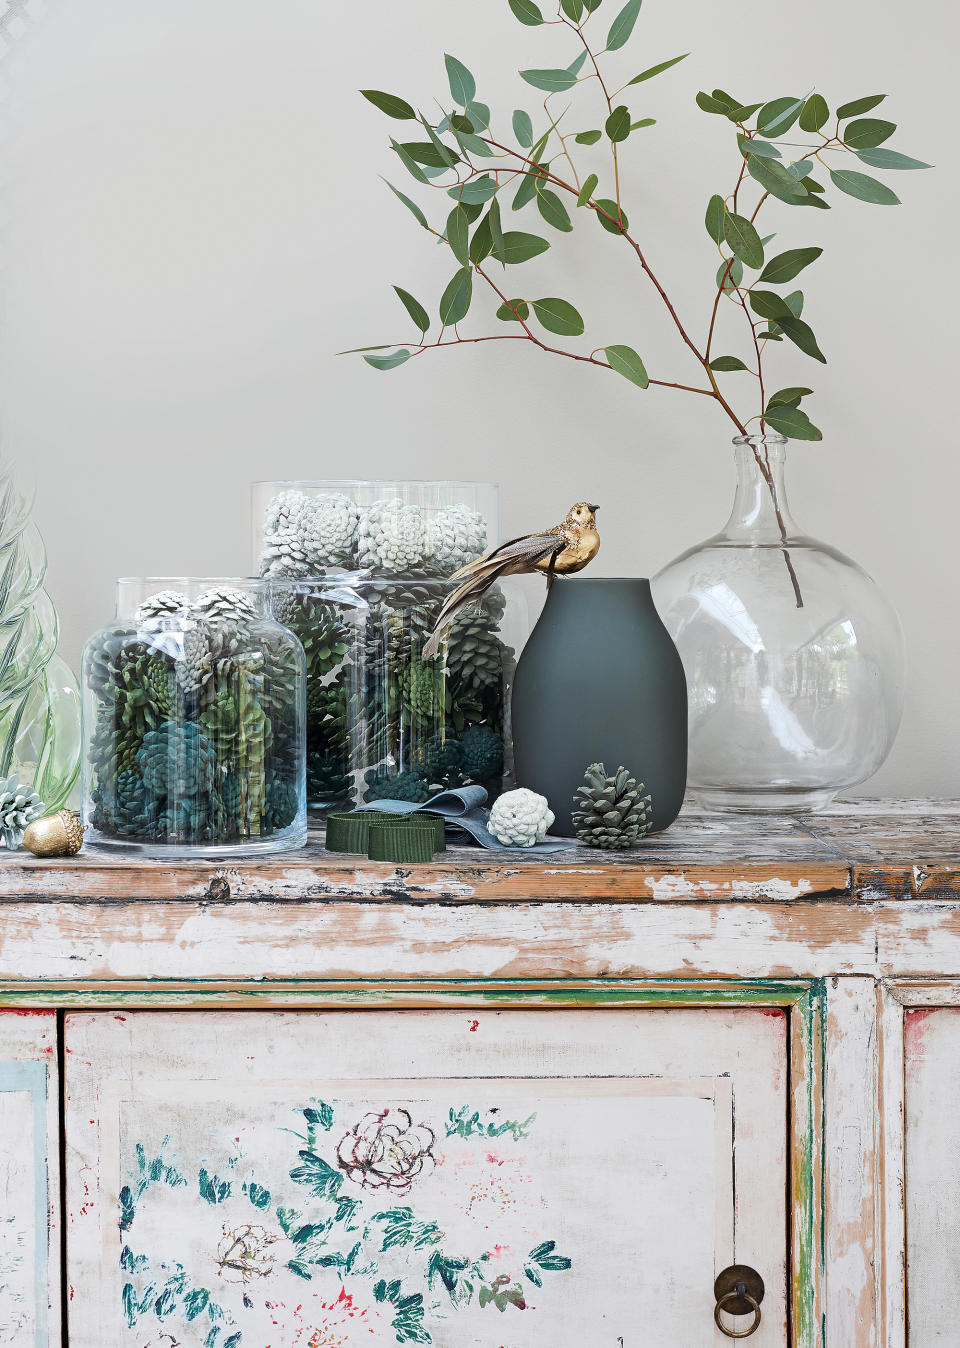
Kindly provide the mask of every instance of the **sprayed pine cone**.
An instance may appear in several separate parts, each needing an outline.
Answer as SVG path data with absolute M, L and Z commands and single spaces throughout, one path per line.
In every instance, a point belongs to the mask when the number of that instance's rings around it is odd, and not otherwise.
M 420 803 L 427 801 L 433 793 L 428 783 L 419 772 L 410 770 L 393 775 L 384 769 L 369 769 L 365 775 L 367 786 L 364 800 L 368 802 L 392 799 Z
M 610 850 L 634 846 L 651 828 L 651 797 L 643 783 L 639 784 L 622 765 L 613 776 L 607 776 L 604 763 L 594 763 L 586 769 L 584 785 L 579 788 L 574 802 L 577 808 L 572 816 L 578 839 L 587 846 Z
M 348 654 L 350 633 L 346 624 L 340 620 L 336 606 L 309 594 L 291 593 L 280 597 L 273 612 L 276 620 L 295 634 L 305 649 L 308 682 L 322 678 L 340 665 Z
M 426 547 L 426 532 L 420 508 L 398 498 L 375 503 L 360 513 L 357 548 L 359 566 L 383 571 L 404 573 L 422 566 Z
M 340 754 L 314 750 L 307 753 L 307 798 L 310 803 L 327 805 L 346 801 L 350 796 L 352 781 L 348 771 L 348 766 Z
M 135 619 L 138 624 L 153 619 L 173 617 L 186 613 L 189 608 L 189 601 L 186 595 L 178 591 L 166 590 L 157 592 L 146 599 L 141 603 L 136 612 Z
M 555 817 L 548 804 L 547 798 L 524 787 L 502 794 L 493 804 L 488 821 L 488 829 L 504 846 L 526 848 L 543 842 Z
M 501 681 L 505 654 L 509 650 L 500 639 L 489 616 L 482 611 L 478 614 L 468 612 L 455 620 L 450 629 L 446 657 L 446 667 L 451 684 L 457 691 L 483 689 Z
M 352 567 L 355 559 L 359 513 L 355 504 L 342 494 L 336 493 L 312 497 L 295 490 L 280 493 L 269 501 L 264 520 L 264 544 L 261 559 L 261 574 L 293 576 L 319 574 L 331 567 Z
M 212 623 L 229 622 L 236 624 L 246 623 L 259 617 L 256 604 L 244 590 L 228 587 L 214 587 L 203 592 L 192 604 L 192 611 L 203 619 Z
M 22 787 L 16 775 L 5 779 L 0 779 L 0 836 L 5 847 L 12 851 L 20 845 L 25 828 L 32 822 L 43 816 L 46 808 L 39 796 L 28 787 Z
M 443 575 L 450 575 L 468 562 L 475 560 L 485 552 L 487 539 L 485 522 L 482 515 L 463 504 L 456 504 L 440 510 L 427 530 L 427 559 L 432 569 Z
M 504 747 L 502 739 L 491 727 L 484 725 L 471 725 L 465 731 L 461 740 L 461 765 L 464 773 L 474 782 L 484 782 L 502 774 L 504 762 Z
M 186 797 L 211 792 L 215 768 L 215 758 L 213 747 L 195 724 L 187 721 L 182 727 L 174 722 L 165 722 L 157 730 L 151 731 L 144 737 L 143 746 L 136 756 L 140 775 L 147 790 L 154 797 L 170 796 Z

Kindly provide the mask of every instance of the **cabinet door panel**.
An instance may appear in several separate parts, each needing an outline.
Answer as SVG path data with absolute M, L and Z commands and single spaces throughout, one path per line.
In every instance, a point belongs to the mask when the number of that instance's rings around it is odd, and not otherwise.
M 937 1343 L 956 1345 L 960 1340 L 960 1114 L 960 1007 L 905 1011 L 904 1025 L 905 1111 L 905 1184 L 906 1206 L 908 1342 L 915 1348 Z
M 50 1348 L 60 1340 L 59 1226 L 55 1216 L 59 1201 L 59 1169 L 56 1013 L 0 1011 L 0 1344 L 26 1348 Z
M 67 1131 L 72 1222 L 69 1233 L 70 1341 L 74 1348 L 240 1347 L 431 1343 L 440 1348 L 642 1347 L 659 1341 L 692 1348 L 726 1342 L 713 1325 L 712 1279 L 729 1262 L 753 1263 L 767 1280 L 763 1326 L 752 1342 L 767 1348 L 785 1344 L 787 1044 L 784 1017 L 749 1010 L 673 1010 L 150 1013 L 68 1016 Z

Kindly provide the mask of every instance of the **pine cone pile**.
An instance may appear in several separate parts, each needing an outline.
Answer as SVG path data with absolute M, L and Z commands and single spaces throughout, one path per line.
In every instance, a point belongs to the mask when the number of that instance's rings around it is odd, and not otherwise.
M 424 777 L 418 772 L 408 770 L 392 776 L 386 769 L 370 769 L 364 774 L 367 787 L 364 798 L 368 802 L 386 799 L 393 799 L 423 804 L 434 793 Z
M 482 515 L 463 504 L 456 504 L 439 510 L 427 530 L 427 560 L 432 570 L 442 575 L 450 575 L 469 562 L 475 560 L 485 552 L 487 540 L 486 525 Z
M 19 847 L 23 837 L 23 833 L 28 824 L 44 815 L 46 808 L 38 795 L 29 788 L 21 786 L 16 775 L 5 779 L 0 779 L 0 836 L 5 847 L 12 851 Z
M 294 822 L 299 808 L 301 742 L 298 706 L 303 657 L 289 635 L 260 619 L 246 592 L 220 587 L 206 592 L 189 610 L 175 609 L 173 599 L 152 596 L 144 630 L 111 629 L 87 649 L 84 678 L 96 701 L 88 744 L 93 827 L 107 837 L 171 843 L 234 842 L 276 832 Z M 159 631 L 149 625 L 162 615 L 172 619 Z
M 576 808 L 572 816 L 578 840 L 588 846 L 608 850 L 632 847 L 651 829 L 651 797 L 642 783 L 638 783 L 622 765 L 613 776 L 607 776 L 604 763 L 594 763 L 587 768 L 583 785 L 579 788 L 574 801 Z
M 402 574 L 420 568 L 424 562 L 427 543 L 425 527 L 420 507 L 396 498 L 375 503 L 360 512 L 357 540 L 358 563 L 361 567 Z
M 489 831 L 506 847 L 528 848 L 543 842 L 555 817 L 549 806 L 546 798 L 526 788 L 520 788 L 502 794 L 493 804 L 488 821 Z

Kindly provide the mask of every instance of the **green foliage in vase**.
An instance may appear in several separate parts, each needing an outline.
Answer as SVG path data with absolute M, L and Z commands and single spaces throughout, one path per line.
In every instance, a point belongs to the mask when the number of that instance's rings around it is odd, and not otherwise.
M 871 95 L 831 107 L 820 92 L 744 100 L 719 88 L 697 94 L 699 109 L 728 127 L 734 145 L 729 184 L 709 197 L 704 221 L 715 259 L 704 271 L 710 282 L 701 335 L 673 303 L 647 256 L 627 186 L 643 179 L 636 166 L 654 118 L 646 116 L 649 82 L 683 61 L 685 53 L 636 70 L 621 53 L 634 34 L 641 0 L 610 10 L 599 0 L 561 0 L 549 15 L 531 0 L 507 0 L 514 17 L 525 27 L 543 29 L 546 65 L 519 71 L 543 110 L 495 114 L 477 98 L 475 79 L 459 59 L 446 57 L 449 91 L 420 105 L 442 110 L 431 118 L 396 94 L 364 89 L 364 98 L 403 127 L 410 139 L 390 139 L 400 166 L 436 199 L 424 208 L 391 183 L 387 184 L 418 224 L 448 250 L 453 271 L 433 312 L 400 286 L 396 292 L 418 335 L 412 342 L 356 348 L 373 368 L 386 371 L 442 347 L 492 340 L 528 342 L 546 352 L 610 370 L 642 390 L 657 387 L 683 390 L 713 399 L 743 435 L 771 430 L 792 438 L 818 440 L 822 436 L 801 405 L 812 391 L 794 382 L 775 391 L 768 358 L 782 344 L 821 364 L 826 359 L 805 314 L 805 294 L 791 283 L 822 254 L 820 246 L 784 246 L 759 232 L 775 208 L 829 209 L 843 194 L 867 205 L 899 205 L 895 191 L 861 168 L 895 172 L 930 167 L 887 146 L 897 125 L 872 114 L 886 95 Z M 685 344 L 700 379 L 664 371 L 611 331 L 577 349 L 568 342 L 584 334 L 586 321 L 571 300 L 524 289 L 513 269 L 542 254 L 577 226 L 593 230 L 596 248 L 619 248 L 625 268 L 640 268 Z M 464 336 L 459 326 L 486 296 L 495 330 Z M 720 344 L 721 314 L 737 319 L 744 340 L 739 355 Z M 523 212 L 539 216 L 536 233 L 509 227 Z M 803 226 L 808 217 L 790 211 L 782 223 Z

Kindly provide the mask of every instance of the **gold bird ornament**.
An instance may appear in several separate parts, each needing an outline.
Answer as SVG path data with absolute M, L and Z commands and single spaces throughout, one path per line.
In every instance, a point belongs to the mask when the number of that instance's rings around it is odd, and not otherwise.
M 422 658 L 428 660 L 436 657 L 445 632 L 460 613 L 473 605 L 478 605 L 487 589 L 502 576 L 540 571 L 546 575 L 548 591 L 556 576 L 571 575 L 583 569 L 597 554 L 600 544 L 595 515 L 599 506 L 586 502 L 578 502 L 569 511 L 561 523 L 545 530 L 510 540 L 456 571 L 451 578 L 462 582 L 447 599 L 437 619 L 434 630 L 423 649 Z

